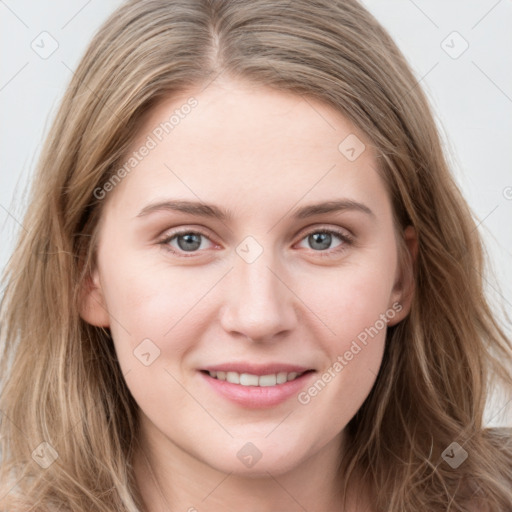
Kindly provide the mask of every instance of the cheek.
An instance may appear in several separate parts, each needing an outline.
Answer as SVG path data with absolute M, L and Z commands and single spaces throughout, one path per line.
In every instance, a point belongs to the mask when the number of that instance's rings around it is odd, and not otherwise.
M 381 315 L 386 313 L 389 307 L 389 301 L 394 280 L 394 276 L 390 270 L 394 268 L 393 264 L 372 264 L 361 261 L 358 265 L 351 265 L 323 275 L 318 274 L 306 281 L 310 283 L 314 282 L 315 286 L 303 286 L 298 293 L 308 308 L 315 313 L 319 321 L 324 327 L 323 332 L 327 333 L 322 338 L 331 339 L 330 345 L 338 351 L 346 350 L 351 341 L 376 324 L 379 330 L 383 330 Z
M 313 311 L 320 311 L 319 316 L 329 328 L 321 327 L 317 332 L 316 339 L 326 357 L 315 381 L 298 396 L 298 401 L 313 415 L 319 418 L 329 418 L 330 422 L 323 426 L 325 436 L 333 435 L 344 427 L 357 412 L 371 391 L 380 368 L 384 351 L 387 326 L 386 319 L 392 319 L 396 313 L 395 309 L 388 307 L 389 292 L 391 287 L 389 278 L 381 270 L 364 267 L 339 274 L 339 280 L 330 280 L 329 293 L 313 293 L 309 294 L 310 306 Z
M 129 389 L 137 402 L 143 406 L 143 410 L 151 411 L 157 415 L 161 413 L 162 397 L 162 390 L 171 395 L 172 410 L 186 411 L 190 404 L 186 394 L 173 377 L 181 381 L 182 377 L 179 367 L 186 353 L 193 348 L 196 339 L 195 330 L 199 328 L 197 313 L 200 309 L 196 304 L 207 291 L 214 276 L 203 276 L 202 280 L 191 279 L 191 275 L 181 269 L 164 269 L 157 267 L 125 262 L 112 270 L 105 294 L 111 319 L 111 331 L 119 363 Z
M 397 312 L 396 307 L 389 307 L 389 300 L 394 280 L 394 260 L 392 252 L 387 256 L 382 253 L 380 257 L 361 259 L 358 264 L 342 267 L 335 273 L 325 274 L 325 278 L 317 274 L 314 280 L 308 280 L 315 283 L 314 287 L 303 287 L 300 293 L 309 309 L 316 313 L 320 321 L 316 336 L 317 342 L 326 356 L 322 370 L 314 383 L 299 396 L 299 403 L 321 409 L 326 408 L 320 415 L 329 413 L 333 417 L 335 425 L 344 425 L 357 411 L 364 401 L 371 389 L 379 371 L 385 346 L 387 320 L 391 320 Z
M 134 354 L 143 341 L 151 348 L 148 338 L 155 346 L 154 351 L 164 355 L 171 353 L 175 360 L 189 348 L 191 337 L 191 330 L 197 329 L 204 315 L 202 309 L 208 302 L 205 298 L 209 289 L 213 287 L 223 273 L 219 270 L 210 270 L 197 268 L 173 268 L 157 263 L 153 265 L 143 264 L 136 260 L 128 260 L 112 265 L 104 287 L 104 292 L 111 321 L 111 330 L 120 362 L 129 367 Z

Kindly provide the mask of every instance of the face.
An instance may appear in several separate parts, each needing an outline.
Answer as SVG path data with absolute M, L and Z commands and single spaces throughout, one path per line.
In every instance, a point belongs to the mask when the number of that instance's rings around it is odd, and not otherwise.
M 378 172 L 375 156 L 366 137 L 341 115 L 317 101 L 256 86 L 226 81 L 164 101 L 149 114 L 132 149 L 138 153 L 116 182 L 95 193 L 106 201 L 100 224 L 96 265 L 83 302 L 82 317 L 91 324 L 110 327 L 118 359 L 130 391 L 140 407 L 143 432 L 163 451 L 185 453 L 199 463 L 226 472 L 259 474 L 289 471 L 316 453 L 340 446 L 345 426 L 358 410 L 372 388 L 381 363 L 387 327 L 403 319 L 409 308 L 407 284 L 398 265 L 397 237 L 411 234 L 395 233 L 390 197 Z

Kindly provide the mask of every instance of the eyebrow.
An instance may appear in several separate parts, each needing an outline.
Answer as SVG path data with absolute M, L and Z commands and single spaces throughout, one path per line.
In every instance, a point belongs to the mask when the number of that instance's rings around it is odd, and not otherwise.
M 374 212 L 369 207 L 362 203 L 347 199 L 340 199 L 342 200 L 327 201 L 298 208 L 292 212 L 294 218 L 301 219 L 320 214 L 330 213 L 340 211 L 359 211 L 375 218 Z
M 231 220 L 232 216 L 230 212 L 215 205 L 200 202 L 181 200 L 167 200 L 147 205 L 138 213 L 136 217 L 143 217 L 155 212 L 168 211 L 176 211 L 200 217 L 215 218 L 225 221 Z M 297 219 L 302 219 L 321 214 L 343 211 L 359 211 L 375 218 L 374 212 L 369 207 L 362 203 L 347 199 L 337 200 L 327 201 L 309 205 L 291 210 L 291 216 Z
M 231 218 L 231 216 L 229 212 L 214 205 L 201 202 L 188 201 L 182 200 L 168 200 L 160 202 L 147 205 L 138 213 L 137 217 L 143 217 L 155 212 L 166 211 L 176 211 L 197 216 L 217 218 L 221 220 L 227 220 Z

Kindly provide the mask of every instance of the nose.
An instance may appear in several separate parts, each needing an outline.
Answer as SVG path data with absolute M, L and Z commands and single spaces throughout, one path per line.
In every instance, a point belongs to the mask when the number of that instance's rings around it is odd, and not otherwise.
M 246 337 L 255 342 L 268 342 L 290 333 L 296 326 L 297 320 L 295 296 L 286 283 L 287 279 L 283 271 L 277 264 L 269 251 L 264 251 L 256 261 L 249 263 L 235 255 L 234 269 L 229 273 L 224 284 L 227 288 L 226 294 L 227 298 L 223 306 L 220 319 L 223 329 L 232 335 Z

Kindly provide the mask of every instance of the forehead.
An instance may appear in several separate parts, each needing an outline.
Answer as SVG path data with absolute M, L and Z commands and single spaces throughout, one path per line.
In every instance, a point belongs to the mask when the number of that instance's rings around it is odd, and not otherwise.
M 145 145 L 151 147 L 116 188 L 114 196 L 123 196 L 131 205 L 152 198 L 162 198 L 166 195 L 209 202 L 228 203 L 240 212 L 249 211 L 253 205 L 290 206 L 303 198 L 309 201 L 347 196 L 355 200 L 377 201 L 382 198 L 384 187 L 377 170 L 372 147 L 361 132 L 347 119 L 332 108 L 313 99 L 256 85 L 226 81 L 212 84 L 203 90 L 195 89 L 162 101 L 148 113 L 126 158 L 126 162 Z

